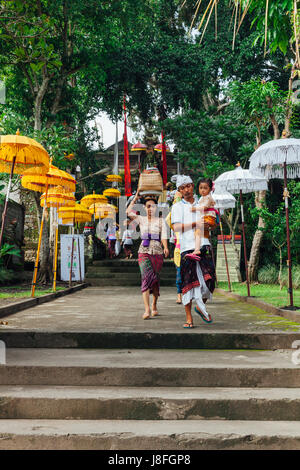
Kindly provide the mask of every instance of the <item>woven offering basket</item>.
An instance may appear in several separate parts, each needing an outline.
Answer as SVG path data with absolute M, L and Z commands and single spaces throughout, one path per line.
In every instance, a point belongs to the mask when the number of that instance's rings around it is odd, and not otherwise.
M 139 187 L 138 185 L 139 192 L 148 191 L 162 192 L 163 190 L 163 183 L 161 175 L 157 168 L 151 168 L 144 170 L 141 174 L 139 180 Z

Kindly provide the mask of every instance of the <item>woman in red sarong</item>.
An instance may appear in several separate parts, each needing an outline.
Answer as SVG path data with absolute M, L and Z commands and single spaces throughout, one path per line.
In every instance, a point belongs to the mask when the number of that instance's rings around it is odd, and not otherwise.
M 126 212 L 128 217 L 136 222 L 140 227 L 142 241 L 138 253 L 138 261 L 141 274 L 141 289 L 145 308 L 144 319 L 150 319 L 150 294 L 153 294 L 152 310 L 151 317 L 158 316 L 157 305 L 160 283 L 159 274 L 163 265 L 163 256 L 168 257 L 169 255 L 167 236 L 167 228 L 164 220 L 156 216 L 157 208 L 157 202 L 155 198 L 149 197 L 144 201 L 144 206 L 147 216 L 138 215 L 133 211 L 133 207 L 139 197 L 139 193 L 137 192 Z

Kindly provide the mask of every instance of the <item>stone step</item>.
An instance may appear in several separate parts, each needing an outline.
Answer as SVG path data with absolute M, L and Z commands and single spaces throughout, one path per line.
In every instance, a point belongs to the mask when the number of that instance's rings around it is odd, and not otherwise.
M 57 348 L 104 349 L 120 349 L 155 350 L 160 349 L 164 351 L 169 351 L 172 355 L 172 350 L 179 349 L 183 351 L 195 349 L 200 350 L 234 350 L 258 350 L 264 350 L 287 349 L 291 348 L 294 341 L 300 341 L 300 333 L 256 333 L 229 331 L 209 331 L 210 325 L 204 325 L 202 330 L 194 333 L 186 328 L 179 332 L 176 327 L 158 332 L 150 326 L 155 320 L 150 318 L 147 322 L 147 329 L 143 329 L 143 323 L 140 327 L 141 331 L 132 332 L 122 328 L 116 332 L 114 327 L 110 329 L 106 326 L 104 331 L 85 331 L 81 328 L 74 331 L 32 331 L 28 329 L 21 331 L 16 330 L 8 331 L 10 326 L 0 328 L 0 340 L 5 342 L 7 348 Z M 173 358 L 167 357 L 172 362 Z
M 0 450 L 114 450 L 112 456 L 118 457 L 118 450 L 181 450 L 189 461 L 188 450 L 300 450 L 300 423 L 296 421 L 257 421 L 215 420 L 189 420 L 183 421 L 175 420 L 165 421 L 121 420 L 0 420 Z M 139 468 L 150 468 L 153 463 L 150 457 L 146 456 L 151 461 L 142 463 Z M 138 468 L 138 464 L 130 461 L 132 465 Z
M 85 275 L 86 279 L 115 279 L 123 283 L 123 281 L 138 280 L 140 284 L 140 272 L 138 271 L 139 272 L 121 273 L 112 273 L 92 272 L 88 272 L 86 276 Z M 170 274 L 163 272 L 160 275 L 160 280 L 162 280 L 166 281 L 170 280 L 175 283 L 176 274 L 172 273 Z
M 7 349 L 7 365 L 0 365 L 0 385 L 46 385 L 65 386 L 160 387 L 239 387 L 248 388 L 252 387 L 267 388 L 300 388 L 300 367 L 291 362 L 291 351 L 192 351 L 146 350 L 101 350 L 15 349 Z
M 110 267 L 96 266 L 90 265 L 92 266 L 88 266 L 88 272 L 115 273 L 140 273 L 139 267 L 137 266 L 125 267 Z M 176 270 L 174 264 L 173 266 L 169 265 L 171 266 L 163 266 L 161 273 L 165 272 L 167 273 L 171 273 L 175 275 L 176 275 Z
M 155 387 L 105 387 L 21 386 L 0 386 L 0 419 L 37 419 L 124 420 L 183 420 L 208 419 L 274 421 L 300 421 L 300 388 L 272 388 L 237 388 Z
M 100 286 L 98 287 L 111 286 L 140 286 L 140 278 L 138 277 L 131 279 L 129 278 L 127 279 L 123 277 L 118 278 L 108 277 L 103 278 L 101 277 L 92 277 L 86 276 L 86 280 L 91 286 L 95 287 Z M 175 286 L 176 285 L 175 280 L 171 279 L 161 279 L 160 281 L 160 285 L 163 286 Z
M 122 266 L 138 266 L 138 260 L 136 259 L 120 259 L 116 258 L 118 259 L 107 259 L 97 260 L 93 261 L 93 266 L 115 266 L 113 267 Z M 164 259 L 164 266 L 174 266 L 174 261 L 170 260 L 172 259 L 166 258 L 168 259 Z

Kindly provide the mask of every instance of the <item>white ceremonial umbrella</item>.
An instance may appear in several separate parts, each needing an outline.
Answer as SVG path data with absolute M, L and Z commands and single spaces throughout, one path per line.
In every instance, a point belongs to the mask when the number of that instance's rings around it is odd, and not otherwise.
M 242 223 L 243 240 L 244 250 L 244 256 L 246 275 L 248 296 L 250 296 L 250 288 L 248 272 L 248 267 L 246 247 L 246 242 L 244 220 L 243 199 L 241 194 L 268 189 L 267 179 L 260 175 L 253 173 L 249 170 L 241 168 L 240 163 L 238 163 L 236 169 L 221 174 L 215 181 L 215 188 L 225 189 L 226 190 L 233 194 L 240 193 L 240 199 Z
M 284 133 L 283 134 L 283 138 L 270 141 L 262 145 L 254 152 L 250 158 L 250 170 L 258 172 L 270 179 L 277 178 L 284 179 L 284 190 L 283 194 L 285 202 L 287 241 L 288 261 L 287 259 L 289 278 L 289 288 L 290 304 L 289 309 L 296 309 L 293 304 L 293 292 L 292 273 L 291 256 L 290 239 L 288 198 L 289 196 L 287 188 L 287 178 L 291 179 L 300 178 L 300 139 L 290 138 L 285 138 Z
M 225 190 L 221 190 L 221 188 L 217 187 L 212 194 L 212 196 L 216 203 L 216 207 L 220 213 L 224 211 L 224 209 L 233 208 L 235 207 L 236 201 L 235 197 L 232 194 Z M 231 284 L 228 265 L 227 254 L 224 239 L 223 229 L 222 225 L 221 216 L 220 218 L 220 228 L 221 234 L 224 253 L 226 268 L 228 283 L 228 288 L 231 292 Z

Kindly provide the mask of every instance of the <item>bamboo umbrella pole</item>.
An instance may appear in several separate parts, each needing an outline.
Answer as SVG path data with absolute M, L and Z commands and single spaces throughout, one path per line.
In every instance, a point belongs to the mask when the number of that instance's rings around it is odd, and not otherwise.
M 217 287 L 218 283 L 216 272 L 216 269 L 214 257 L 214 251 L 212 242 L 211 237 L 211 231 L 209 231 L 210 247 L 211 247 L 212 259 L 213 264 L 214 268 L 214 270 L 216 278 L 216 285 Z
M 46 185 L 45 198 L 45 202 L 42 214 L 42 218 L 40 228 L 38 246 L 34 270 L 32 285 L 31 297 L 34 297 L 38 268 L 40 249 L 43 229 L 44 223 L 45 213 L 47 206 L 48 182 Z
M 247 258 L 246 243 L 245 229 L 244 218 L 243 199 L 242 194 L 242 190 L 240 190 L 240 203 L 241 207 L 242 227 L 243 236 L 244 256 L 244 260 L 245 264 L 246 276 L 247 288 L 248 296 L 250 296 L 250 287 L 249 283 L 248 266 Z
M 227 255 L 224 238 L 223 229 L 222 225 L 221 216 L 220 217 L 220 228 L 222 240 L 223 247 L 224 253 L 225 262 L 227 275 L 228 283 L 228 287 L 230 293 L 231 291 L 231 284 L 229 272 L 228 262 Z
M 56 215 L 56 223 L 55 242 L 55 246 L 54 259 L 53 278 L 53 290 L 56 291 L 56 287 L 57 271 L 57 264 L 58 246 L 58 216 L 57 211 L 55 211 Z
M 16 159 L 16 156 L 14 156 L 12 162 L 11 170 L 10 175 L 7 191 L 6 196 L 5 203 L 2 215 L 2 222 L 0 236 L 0 249 L 2 245 L 3 236 L 7 212 L 8 202 L 10 191 L 12 183 L 12 179 L 14 172 L 15 163 Z
M 287 166 L 285 161 L 284 164 L 284 195 L 285 205 L 286 223 L 287 245 L 288 257 L 287 261 L 288 267 L 288 272 L 289 286 L 288 291 L 290 298 L 290 307 L 293 307 L 293 293 L 292 272 L 291 255 L 290 238 L 289 217 L 288 193 L 287 184 Z
M 72 285 L 72 273 L 73 263 L 74 245 L 74 236 L 75 218 L 75 208 L 74 210 L 73 226 L 72 229 L 72 244 L 71 255 L 70 272 L 69 283 L 69 287 L 73 286 Z
M 81 267 L 81 261 L 80 244 L 80 239 L 78 235 L 78 248 L 79 264 L 79 272 L 80 282 L 82 282 Z M 77 224 L 77 234 L 79 235 L 78 221 Z

